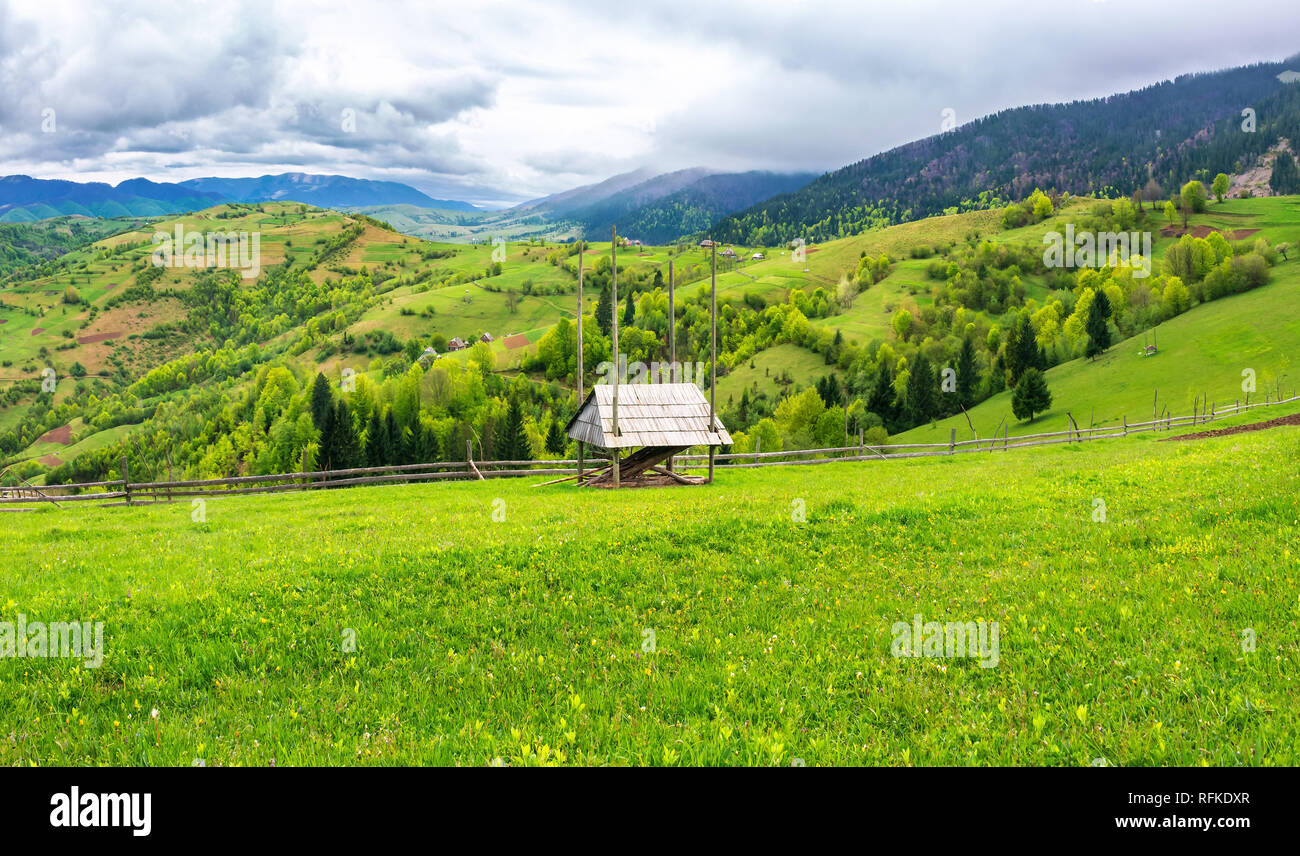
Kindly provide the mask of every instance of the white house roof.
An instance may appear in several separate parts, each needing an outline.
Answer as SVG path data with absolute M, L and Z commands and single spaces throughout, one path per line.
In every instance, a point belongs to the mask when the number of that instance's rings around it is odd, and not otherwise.
M 695 383 L 672 383 L 668 384 L 622 384 L 618 386 L 618 435 L 613 434 L 613 385 L 596 384 L 565 428 L 569 437 L 601 448 L 717 446 L 732 443 L 731 438 L 715 414 L 712 430 L 709 424 L 709 400 Z

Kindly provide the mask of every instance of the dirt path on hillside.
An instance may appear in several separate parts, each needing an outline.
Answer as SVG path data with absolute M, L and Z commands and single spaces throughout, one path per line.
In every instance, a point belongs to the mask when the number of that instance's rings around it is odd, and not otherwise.
M 1191 434 L 1186 434 L 1162 439 L 1160 442 L 1198 439 L 1231 435 L 1262 430 L 1285 425 L 1300 425 L 1300 413 L 1261 422 Z

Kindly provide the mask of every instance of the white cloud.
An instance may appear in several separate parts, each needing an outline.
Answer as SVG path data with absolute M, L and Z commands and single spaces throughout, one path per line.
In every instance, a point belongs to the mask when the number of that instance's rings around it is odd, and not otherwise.
M 1025 2 L 812 3 L 662 0 L 616 8 L 591 1 L 315 5 L 304 0 L 163 7 L 142 1 L 92 5 L 30 0 L 0 1 L 0 155 L 8 172 L 111 181 L 141 175 L 159 180 L 297 170 L 402 180 L 440 197 L 490 199 L 534 197 L 645 165 L 668 169 L 701 165 L 725 169 L 827 170 L 938 130 L 941 110 L 951 107 L 961 121 L 1017 104 L 1106 95 L 1183 73 L 1284 57 L 1300 46 L 1300 21 L 1289 2 L 1266 0 L 1233 6 L 1233 20 L 1252 21 L 1249 38 L 1234 38 L 1205 22 L 1223 14 L 1222 4 L 1160 1 L 1145 4 Z M 42 109 L 55 108 L 58 132 L 41 133 Z

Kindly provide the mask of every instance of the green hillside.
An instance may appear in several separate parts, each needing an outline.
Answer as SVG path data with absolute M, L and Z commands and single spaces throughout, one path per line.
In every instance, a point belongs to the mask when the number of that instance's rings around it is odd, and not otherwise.
M 575 453 L 570 443 L 544 449 L 553 423 L 563 423 L 576 405 L 574 339 L 578 245 L 541 242 L 435 244 L 401 234 L 378 220 L 295 204 L 226 205 L 137 227 L 24 271 L 0 295 L 0 456 L 32 478 L 99 480 L 110 475 L 122 453 L 156 468 L 159 454 L 144 439 L 169 438 L 174 466 L 195 477 L 276 471 L 274 467 L 331 459 L 319 426 L 297 426 L 319 372 L 352 414 L 364 464 L 378 431 L 364 420 L 401 412 L 381 462 L 462 454 L 468 436 L 491 458 L 511 400 L 521 401 L 531 455 Z M 1295 300 L 1300 270 L 1271 247 L 1300 241 L 1300 205 L 1294 197 L 1216 201 L 1190 219 L 1194 229 L 1246 236 L 1223 246 L 1245 258 L 1267 243 L 1263 285 L 1215 300 L 1197 280 L 1188 306 L 1162 310 L 1158 292 L 1170 278 L 1162 261 L 1182 240 L 1161 213 L 1144 204 L 1134 225 L 1155 234 L 1151 280 L 1123 280 L 1133 299 L 1108 322 L 1117 341 L 1096 361 L 1078 356 L 1086 342 L 1060 328 L 1086 289 L 1079 273 L 1044 268 L 1042 236 L 1066 223 L 1099 229 L 1126 215 L 1123 202 L 1057 197 L 1044 215 L 1014 226 L 1011 209 L 941 216 L 815 245 L 764 250 L 727 246 L 719 254 L 719 408 L 741 452 L 765 435 L 764 450 L 839 444 L 872 427 L 904 442 L 944 442 L 953 426 L 969 437 L 964 416 L 938 389 L 940 370 L 956 365 L 964 339 L 975 344 L 971 417 L 981 437 L 1001 426 L 1015 434 L 1062 427 L 1066 410 L 1083 424 L 1149 418 L 1152 392 L 1174 413 L 1187 412 L 1201 392 L 1220 405 L 1232 402 L 1244 368 L 1254 368 L 1260 392 L 1286 377 L 1300 329 L 1279 307 Z M 710 251 L 696 246 L 626 247 L 619 251 L 621 344 L 632 362 L 667 358 L 667 262 L 676 269 L 678 359 L 708 362 Z M 256 277 L 184 267 L 156 268 L 150 262 L 154 230 L 171 234 L 178 224 L 185 230 L 260 234 L 261 264 Z M 1032 422 L 1010 419 L 1010 337 L 1025 323 L 1039 336 L 1053 405 Z M 610 351 L 595 315 L 611 276 L 609 242 L 585 247 L 587 378 Z M 910 374 L 924 356 L 936 409 L 919 412 Z M 345 372 L 366 379 L 363 393 L 341 388 Z M 1150 336 L 1161 342 L 1159 355 L 1139 357 L 1140 346 Z M 418 388 L 416 410 L 400 404 L 401 388 Z M 53 396 L 40 390 L 46 366 L 57 375 Z M 453 339 L 491 343 L 448 354 Z M 1039 316 L 1055 304 L 1061 313 L 1047 328 Z
M 1046 375 L 1053 397 L 1053 408 L 1030 422 L 1017 421 L 1011 411 L 1011 391 L 1003 392 L 972 409 L 969 420 L 981 438 L 1008 431 L 1013 436 L 1067 428 L 1067 410 L 1081 426 L 1111 426 L 1152 420 L 1154 409 L 1178 415 L 1190 414 L 1201 396 L 1220 410 L 1246 398 L 1242 388 L 1244 369 L 1254 369 L 1257 390 L 1250 401 L 1262 401 L 1266 391 L 1277 399 L 1279 383 L 1287 398 L 1300 391 L 1300 376 L 1294 363 L 1300 353 L 1300 317 L 1282 308 L 1300 304 L 1300 264 L 1293 262 L 1281 270 L 1275 282 L 1263 288 L 1210 303 L 1160 325 L 1149 334 L 1122 341 L 1095 361 L 1081 358 L 1049 370 Z M 959 415 L 908 431 L 897 438 L 900 442 L 947 442 L 954 427 L 960 439 L 972 439 L 966 418 Z M 1158 342 L 1158 353 L 1144 356 L 1145 343 Z

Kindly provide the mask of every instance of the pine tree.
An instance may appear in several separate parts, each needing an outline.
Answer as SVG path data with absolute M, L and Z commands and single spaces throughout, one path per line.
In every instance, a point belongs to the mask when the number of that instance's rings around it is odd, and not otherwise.
M 1104 291 L 1099 288 L 1095 293 L 1088 314 L 1085 325 L 1085 329 L 1089 339 L 1085 352 L 1086 356 L 1093 360 L 1098 355 L 1103 353 L 1111 346 L 1111 337 L 1107 322 L 1111 312 L 1110 303 Z
M 956 391 L 956 399 L 961 408 L 968 408 L 973 405 L 974 393 L 977 372 L 974 347 L 969 335 L 964 341 L 959 356 L 957 366 Z
M 909 420 L 913 426 L 921 425 L 930 420 L 936 411 L 934 377 L 929 362 L 923 354 L 918 354 L 910 370 L 907 386 L 906 412 Z
M 1041 357 L 1034 330 L 1026 312 L 1021 314 L 1018 322 L 1019 332 L 1017 340 L 1018 348 L 1018 362 L 1021 368 L 1021 373 L 1030 368 L 1043 368 L 1040 364 Z
M 327 408 L 322 418 L 318 448 L 317 462 L 320 469 L 328 470 L 333 468 L 332 457 L 335 446 L 335 410 L 332 406 Z
M 411 463 L 432 463 L 442 459 L 442 453 L 437 434 L 430 428 L 425 425 L 422 420 L 417 420 L 415 424 L 418 431 L 415 435 L 415 458 Z
M 878 415 L 889 431 L 893 433 L 892 428 L 894 421 L 894 393 L 892 383 L 892 373 L 886 362 L 882 360 L 879 366 L 876 379 L 868 398 L 867 405 L 868 411 Z
M 597 324 L 602 333 L 607 336 L 611 334 L 613 316 L 612 311 L 610 287 L 608 283 L 602 287 L 595 314 Z
M 429 462 L 423 459 L 423 451 L 425 440 L 424 434 L 425 430 L 423 422 L 417 418 L 412 424 L 406 437 L 406 443 L 403 456 L 403 463 L 412 464 Z
M 392 465 L 405 463 L 403 457 L 405 445 L 401 428 L 399 427 L 392 408 L 386 411 L 384 422 L 384 432 L 386 440 L 386 456 L 385 464 Z
M 362 466 L 365 458 L 360 439 L 354 421 L 352 410 L 345 400 L 341 399 L 337 402 L 334 412 L 332 438 L 330 453 L 331 469 L 348 469 Z
M 313 384 L 311 398 L 311 412 L 314 426 L 319 430 L 323 430 L 327 415 L 333 410 L 333 399 L 331 387 L 329 382 L 322 373 L 318 373 Z
M 552 417 L 546 443 L 547 451 L 553 454 L 562 454 L 567 446 L 567 440 L 559 424 L 558 419 Z
M 500 442 L 500 460 L 532 460 L 531 444 L 527 435 L 521 410 L 517 397 L 511 396 L 502 430 Z
M 368 421 L 365 439 L 366 465 L 372 467 L 377 467 L 385 464 L 383 443 L 384 430 L 377 409 L 372 412 Z
M 633 324 L 635 317 L 635 312 L 634 295 L 633 291 L 629 289 L 626 300 L 625 308 L 621 322 L 625 327 L 629 327 Z
M 1052 397 L 1043 374 L 1037 368 L 1028 368 L 1024 373 L 1013 391 L 1012 398 L 1012 408 L 1014 416 L 1019 420 L 1028 419 L 1032 421 L 1035 413 L 1044 412 L 1051 407 Z

